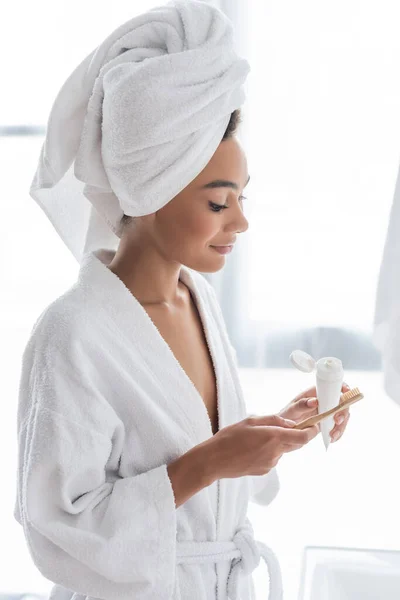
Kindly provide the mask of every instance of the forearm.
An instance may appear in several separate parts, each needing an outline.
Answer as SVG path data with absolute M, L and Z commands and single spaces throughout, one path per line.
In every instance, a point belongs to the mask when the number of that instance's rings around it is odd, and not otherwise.
M 218 478 L 214 472 L 211 448 L 208 440 L 194 447 L 178 459 L 168 465 L 167 470 L 173 490 L 177 508 L 202 489 L 212 484 Z

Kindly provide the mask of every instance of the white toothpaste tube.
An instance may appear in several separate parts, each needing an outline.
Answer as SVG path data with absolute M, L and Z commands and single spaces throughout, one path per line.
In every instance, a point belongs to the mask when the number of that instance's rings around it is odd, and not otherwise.
M 316 369 L 316 387 L 318 402 L 318 413 L 320 414 L 335 407 L 339 404 L 342 390 L 344 372 L 341 360 L 334 357 L 325 357 L 320 359 L 316 362 L 310 355 L 300 350 L 295 350 L 290 356 L 291 363 L 298 369 L 304 372 L 310 373 Z M 327 450 L 331 440 L 330 436 L 330 432 L 335 425 L 334 416 L 330 416 L 320 422 L 321 433 Z
M 318 413 L 326 412 L 339 404 L 343 382 L 344 374 L 341 360 L 333 357 L 325 357 L 317 361 L 316 386 L 318 401 Z M 333 414 L 320 422 L 321 433 L 327 450 L 331 440 L 330 436 L 330 432 L 334 427 L 335 423 Z

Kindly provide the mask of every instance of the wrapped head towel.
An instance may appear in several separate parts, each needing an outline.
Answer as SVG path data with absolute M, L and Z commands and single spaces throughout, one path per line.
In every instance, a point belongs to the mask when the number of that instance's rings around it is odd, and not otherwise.
M 250 68 L 246 60 L 237 56 L 234 47 L 232 23 L 221 10 L 200 0 L 174 0 L 136 17 L 119 27 L 77 66 L 61 88 L 52 107 L 36 173 L 29 193 L 44 211 L 67 246 L 79 263 L 85 253 L 101 247 L 117 249 L 122 232 L 121 219 L 123 215 L 138 216 L 153 213 L 164 206 L 199 174 L 208 163 L 221 141 L 233 111 L 245 102 L 243 85 Z

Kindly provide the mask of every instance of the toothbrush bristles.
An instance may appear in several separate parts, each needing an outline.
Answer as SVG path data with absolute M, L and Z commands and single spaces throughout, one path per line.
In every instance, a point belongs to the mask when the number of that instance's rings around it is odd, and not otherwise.
M 360 390 L 357 387 L 350 390 L 349 391 L 342 395 L 342 402 L 349 400 L 359 394 L 360 394 Z

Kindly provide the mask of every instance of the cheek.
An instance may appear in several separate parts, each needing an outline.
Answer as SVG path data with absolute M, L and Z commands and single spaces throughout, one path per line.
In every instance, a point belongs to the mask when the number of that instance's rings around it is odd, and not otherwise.
M 218 233 L 220 226 L 217 216 L 211 210 L 203 209 L 205 210 L 191 211 L 186 211 L 177 217 L 174 224 L 174 235 L 178 235 L 182 240 L 186 240 L 189 244 L 195 240 L 201 242 L 210 240 Z
M 192 231 L 192 235 L 198 239 L 202 239 L 207 240 L 213 238 L 220 228 L 218 219 L 216 213 L 214 213 L 210 210 L 204 209 L 200 214 L 194 215 L 189 219 L 188 228 Z

